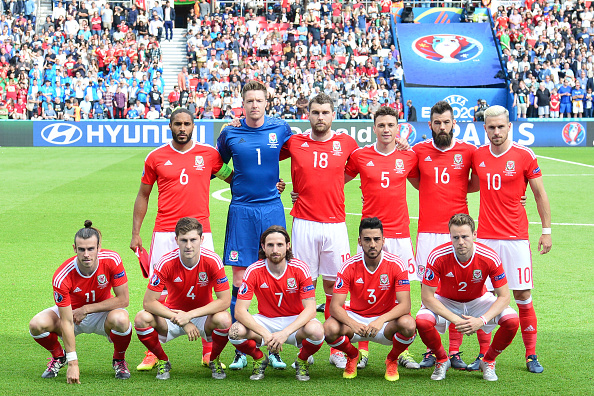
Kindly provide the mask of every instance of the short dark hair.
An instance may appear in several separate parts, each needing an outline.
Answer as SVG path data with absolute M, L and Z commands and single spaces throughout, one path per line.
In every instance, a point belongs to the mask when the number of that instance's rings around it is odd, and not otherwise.
M 308 110 L 311 110 L 311 107 L 313 103 L 321 105 L 328 104 L 332 105 L 331 106 L 332 110 L 334 110 L 334 102 L 330 96 L 324 93 L 320 93 L 314 97 L 310 100 L 308 106 Z
M 265 243 L 266 237 L 273 233 L 279 233 L 283 235 L 287 244 L 290 243 L 290 237 L 288 233 L 284 227 L 276 225 L 273 225 L 263 232 L 260 239 L 260 246 L 258 254 L 258 259 L 265 259 L 266 255 L 262 247 Z M 286 259 L 287 260 L 293 259 L 293 254 L 291 248 L 287 246 Z
M 385 116 L 391 116 L 395 117 L 395 118 L 398 123 L 398 115 L 395 109 L 392 108 L 388 106 L 381 106 L 377 111 L 374 116 L 374 126 L 378 117 Z
M 179 219 L 176 225 L 175 230 L 175 234 L 177 238 L 181 234 L 186 234 L 192 231 L 192 230 L 196 230 L 201 237 L 203 231 L 203 227 L 201 223 L 197 219 L 190 217 L 184 217 Z
M 451 106 L 448 102 L 442 100 L 435 103 L 431 109 L 430 116 L 430 120 L 434 119 L 433 118 L 433 115 L 436 114 L 441 115 L 449 111 L 453 120 L 454 116 L 453 109 Z
M 461 226 L 466 225 L 470 226 L 471 230 L 471 231 L 474 235 L 475 227 L 475 223 L 471 216 L 467 214 L 461 213 L 460 213 L 453 215 L 450 219 L 448 225 L 449 230 L 453 226 Z
M 244 98 L 245 100 L 245 95 L 250 91 L 262 91 L 266 97 L 268 92 L 265 85 L 258 81 L 252 80 L 245 84 L 243 88 L 241 94 L 243 99 Z
M 382 222 L 376 217 L 372 217 L 374 218 L 363 218 L 360 223 L 359 230 L 359 235 L 361 235 L 362 231 L 366 229 L 379 229 L 383 236 L 383 227 Z
M 92 226 L 92 221 L 88 220 L 85 220 L 84 224 L 84 228 L 79 229 L 75 235 L 74 239 L 74 243 L 76 246 L 76 240 L 77 238 L 84 239 L 88 239 L 94 236 L 97 238 L 98 244 L 97 243 L 98 247 L 101 241 L 101 235 L 100 231 L 96 228 Z
M 179 114 L 183 113 L 188 114 L 191 118 L 193 123 L 194 121 L 194 114 L 190 111 L 188 109 L 181 107 L 177 107 L 172 113 L 170 117 L 170 124 L 172 123 L 174 118 Z

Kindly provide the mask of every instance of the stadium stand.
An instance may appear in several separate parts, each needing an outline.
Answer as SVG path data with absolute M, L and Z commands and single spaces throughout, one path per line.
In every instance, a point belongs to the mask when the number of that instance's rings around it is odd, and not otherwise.
M 215 9 L 205 0 L 181 8 L 177 5 L 176 25 L 187 25 L 185 36 L 186 53 L 178 57 L 164 57 L 166 19 L 172 16 L 158 0 L 136 0 L 136 4 L 100 1 L 49 2 L 52 7 L 51 15 L 37 15 L 37 0 L 0 0 L 0 100 L 0 118 L 27 119 L 141 118 L 167 117 L 176 105 L 186 106 L 200 118 L 231 118 L 242 113 L 241 86 L 251 79 L 261 79 L 269 89 L 269 115 L 285 118 L 307 118 L 306 100 L 320 92 L 327 92 L 336 102 L 337 118 L 371 118 L 380 105 L 387 104 L 397 109 L 402 119 L 406 117 L 401 90 L 403 72 L 392 30 L 391 1 L 335 2 L 328 0 L 310 0 L 305 8 L 300 0 L 284 0 L 279 3 L 245 2 L 246 8 L 241 10 L 240 3 L 218 3 Z M 509 78 L 509 88 L 518 104 L 526 103 L 527 116 L 538 116 L 534 98 L 545 98 L 537 89 L 542 81 L 549 96 L 551 109 L 558 99 L 557 92 L 567 78 L 573 93 L 578 83 L 583 93 L 572 98 L 583 103 L 583 111 L 578 116 L 591 116 L 594 69 L 592 58 L 593 11 L 589 1 L 527 0 L 520 6 L 500 7 L 493 17 Z M 163 77 L 164 72 L 179 64 L 181 58 L 184 68 L 173 83 Z M 445 6 L 443 2 L 411 1 L 413 6 Z

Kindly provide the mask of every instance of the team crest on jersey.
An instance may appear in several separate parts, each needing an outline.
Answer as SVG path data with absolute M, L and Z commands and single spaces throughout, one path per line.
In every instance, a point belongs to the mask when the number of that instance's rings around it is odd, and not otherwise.
M 102 274 L 101 274 L 97 276 L 97 280 L 99 288 L 103 289 L 104 288 L 107 286 L 108 281 L 106 275 Z
M 208 277 L 206 272 L 199 272 L 198 277 L 198 283 L 203 286 L 207 284 L 208 282 Z
M 56 303 L 59 303 L 63 301 L 63 296 L 59 293 L 55 291 L 54 292 L 54 298 Z
M 395 164 L 395 169 L 394 169 L 396 173 L 400 174 L 404 173 L 405 169 L 404 165 L 404 161 L 401 159 L 396 159 Z
M 380 277 L 380 287 L 379 285 L 380 290 L 387 290 L 390 288 L 390 284 L 388 275 L 386 274 L 381 274 Z
M 233 262 L 238 262 L 238 255 L 239 257 L 238 251 L 231 251 L 229 255 L 229 260 Z
M 473 278 L 472 282 L 475 283 L 481 282 L 483 279 L 482 275 L 482 271 L 480 270 L 474 270 L 473 273 Z
M 296 291 L 297 289 L 297 284 L 295 278 L 288 278 L 287 281 L 287 286 L 290 292 L 291 291 Z
M 333 141 L 333 155 L 338 156 L 342 155 L 341 145 L 339 141 Z
M 276 133 L 271 132 L 270 134 L 269 132 L 269 144 L 268 142 L 269 147 L 274 149 L 278 147 L 278 138 Z
M 201 156 L 195 156 L 195 163 L 194 167 L 196 170 L 200 170 L 200 171 L 204 169 L 204 158 Z
M 515 171 L 515 162 L 512 160 L 508 161 L 507 160 L 505 171 L 504 169 L 504 174 L 507 176 L 514 176 L 516 172 Z
M 425 271 L 425 266 L 421 265 L 419 265 L 417 271 L 417 273 L 418 277 L 422 279 Z
M 454 155 L 453 168 L 455 169 L 459 169 L 463 168 L 463 158 L 461 154 L 456 154 Z

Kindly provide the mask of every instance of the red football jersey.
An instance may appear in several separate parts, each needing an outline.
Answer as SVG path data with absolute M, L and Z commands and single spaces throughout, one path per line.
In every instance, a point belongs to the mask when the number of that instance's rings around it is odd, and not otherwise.
M 362 218 L 377 217 L 382 221 L 385 238 L 405 238 L 410 237 L 409 226 L 410 222 L 406 197 L 406 183 L 408 177 L 418 178 L 417 157 L 412 150 L 404 151 L 395 150 L 387 155 L 377 151 L 376 145 L 369 145 L 353 152 L 346 166 L 345 173 L 354 178 L 357 174 L 361 175 L 361 188 L 363 196 Z
M 251 300 L 255 293 L 258 303 L 258 313 L 269 318 L 299 315 L 304 309 L 302 300 L 308 298 L 315 298 L 315 292 L 308 266 L 303 262 L 297 259 L 292 259 L 287 262 L 286 270 L 281 277 L 277 278 L 269 272 L 267 260 L 259 260 L 248 267 L 244 275 L 242 284 L 238 293 L 238 300 Z
M 417 144 L 412 149 L 417 155 L 420 178 L 419 185 L 419 211 L 418 232 L 431 233 L 449 233 L 448 223 L 452 215 L 459 213 L 469 214 L 466 199 L 468 188 L 468 183 L 473 153 L 477 148 L 473 145 L 456 139 L 453 147 L 443 150 L 437 148 L 431 139 Z
M 542 176 L 536 157 L 532 150 L 514 142 L 507 151 L 497 157 L 490 151 L 490 145 L 481 146 L 473 155 L 473 173 L 477 174 L 480 182 L 480 199 L 478 237 L 486 239 L 528 239 L 528 221 L 525 209 L 520 203 L 520 199 L 525 193 L 528 181 Z
M 68 259 L 60 266 L 54 274 L 53 279 L 54 300 L 57 306 L 62 307 L 71 306 L 73 310 L 88 304 L 100 302 L 113 297 L 110 289 L 127 283 L 127 276 L 123 266 L 122 261 L 118 253 L 108 250 L 102 249 L 98 254 L 99 265 L 95 272 L 89 276 L 83 275 L 79 272 L 76 256 Z
M 309 134 L 297 134 L 286 142 L 281 153 L 281 159 L 291 156 L 291 174 L 294 191 L 300 194 L 293 207 L 291 214 L 295 218 L 324 223 L 340 223 L 345 221 L 344 171 L 346 163 L 352 152 L 358 148 L 358 144 L 350 135 L 333 133 L 331 138 L 322 142 L 313 140 Z
M 164 255 L 154 269 L 154 274 L 149 283 L 148 289 L 157 292 L 161 292 L 166 288 L 168 292 L 167 298 L 164 305 L 171 309 L 178 309 L 186 312 L 206 305 L 214 300 L 211 293 L 224 291 L 229 289 L 229 285 L 222 261 L 216 253 L 201 247 L 199 262 L 191 269 L 185 266 L 181 261 L 178 249 Z
M 157 181 L 158 191 L 158 211 L 154 228 L 154 232 L 173 232 L 176 224 L 179 219 L 186 216 L 195 218 L 202 224 L 204 232 L 211 232 L 209 220 L 209 191 L 211 175 L 216 174 L 224 164 L 218 151 L 209 145 L 197 143 L 189 150 L 183 153 L 174 149 L 170 142 L 150 152 L 146 158 L 141 183 L 152 185 Z
M 492 249 L 482 244 L 475 242 L 473 256 L 465 263 L 460 263 L 457 258 L 452 243 L 447 243 L 439 246 L 430 253 L 422 284 L 432 287 L 437 287 L 436 293 L 441 296 L 459 302 L 467 302 L 479 298 L 487 292 L 485 285 L 486 278 L 490 278 L 495 289 L 507 284 L 506 275 L 499 257 Z
M 398 304 L 395 292 L 410 291 L 407 266 L 401 258 L 388 252 L 382 251 L 381 262 L 373 273 L 369 271 L 364 262 L 363 251 L 347 260 L 343 265 L 337 276 L 334 288 L 334 293 L 341 294 L 346 294 L 350 292 L 350 310 L 364 317 L 373 317 L 382 315 L 394 308 Z

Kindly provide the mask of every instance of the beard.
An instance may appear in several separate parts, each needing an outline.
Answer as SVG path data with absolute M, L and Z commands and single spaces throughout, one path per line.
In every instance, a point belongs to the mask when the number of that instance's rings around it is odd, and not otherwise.
M 189 142 L 192 138 L 193 131 L 186 134 L 187 138 L 184 140 L 179 139 L 178 134 L 176 134 L 172 132 L 172 138 L 176 143 L 180 144 L 184 144 Z
M 432 130 L 432 135 L 434 142 L 437 147 L 441 149 L 446 148 L 450 146 L 453 138 L 453 131 L 448 132 L 450 133 L 445 134 L 437 133 L 433 131 Z

